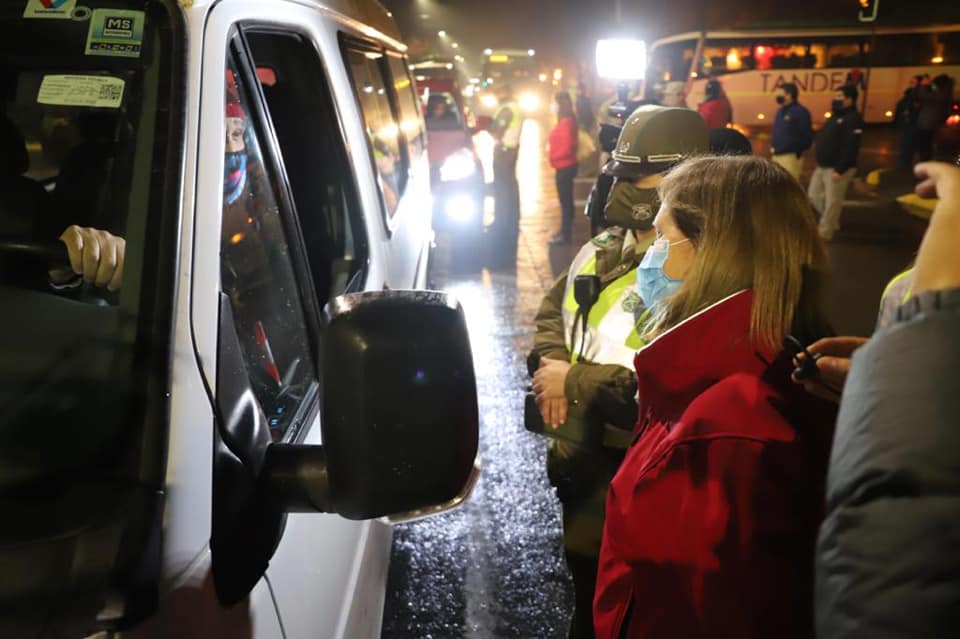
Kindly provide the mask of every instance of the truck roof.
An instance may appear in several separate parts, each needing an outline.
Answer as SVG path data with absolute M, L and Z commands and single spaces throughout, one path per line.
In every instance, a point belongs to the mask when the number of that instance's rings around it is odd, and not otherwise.
M 402 41 L 400 33 L 391 13 L 377 0 L 285 0 L 312 7 L 334 14 L 364 34 L 379 40 L 387 40 L 393 47 L 405 51 L 406 47 Z M 217 0 L 177 0 L 186 11 L 211 5 Z M 228 3 L 232 0 L 220 0 Z

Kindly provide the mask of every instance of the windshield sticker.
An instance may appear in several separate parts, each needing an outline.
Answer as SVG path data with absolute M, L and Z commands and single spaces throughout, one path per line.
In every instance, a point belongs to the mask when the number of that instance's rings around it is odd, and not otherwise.
M 107 9 L 94 9 L 90 23 L 85 50 L 85 55 L 92 55 L 136 58 L 140 56 L 144 23 L 144 12 L 138 11 Z
M 28 0 L 23 16 L 25 18 L 39 18 L 70 19 L 77 0 Z
M 72 106 L 116 109 L 121 107 L 125 84 L 123 79 L 106 76 L 72 75 L 46 75 L 43 79 L 37 97 L 37 102 L 41 104 L 64 106 Z

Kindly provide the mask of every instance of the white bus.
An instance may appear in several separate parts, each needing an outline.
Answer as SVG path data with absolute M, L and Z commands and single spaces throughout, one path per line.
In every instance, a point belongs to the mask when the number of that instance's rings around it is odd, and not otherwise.
M 776 109 L 774 90 L 785 82 L 795 82 L 800 92 L 800 100 L 810 111 L 815 124 L 827 119 L 834 91 L 859 75 L 860 109 L 868 123 L 892 122 L 895 106 L 914 75 L 927 73 L 932 77 L 944 74 L 960 80 L 960 25 L 900 28 L 877 28 L 785 29 L 691 32 L 663 38 L 652 45 L 646 86 L 685 82 L 687 105 L 693 108 L 703 99 L 704 84 L 711 78 L 719 79 L 732 104 L 734 123 L 740 125 L 770 125 Z

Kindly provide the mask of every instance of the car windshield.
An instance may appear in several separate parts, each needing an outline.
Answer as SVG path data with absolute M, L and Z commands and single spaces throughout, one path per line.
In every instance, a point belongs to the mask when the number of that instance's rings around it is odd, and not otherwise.
M 85 480 L 98 473 L 108 474 L 124 463 L 123 448 L 132 445 L 154 399 L 149 390 L 165 367 L 154 367 L 169 341 L 169 318 L 157 310 L 169 304 L 173 277 L 162 275 L 173 258 L 165 251 L 172 215 L 162 207 L 175 204 L 179 178 L 164 171 L 180 133 L 170 128 L 170 90 L 175 81 L 170 71 L 170 16 L 160 3 L 140 1 L 124 9 L 94 1 L 79 6 L 72 2 L 5 3 L 0 11 L 0 87 L 3 91 L 0 136 L 0 350 L 0 493 L 22 484 L 83 471 Z M 109 244 L 120 272 L 110 290 L 75 275 L 69 264 L 60 234 L 74 225 L 125 242 L 122 259 L 116 242 Z
M 452 93 L 446 92 L 432 92 L 427 95 L 424 113 L 427 131 L 448 130 L 460 130 L 463 126 L 460 111 Z

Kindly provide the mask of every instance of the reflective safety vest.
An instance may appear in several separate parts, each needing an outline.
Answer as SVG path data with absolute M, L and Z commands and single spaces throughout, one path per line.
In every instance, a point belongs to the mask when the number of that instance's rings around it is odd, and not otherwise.
M 634 355 L 644 344 L 637 331 L 637 324 L 646 312 L 635 287 L 637 274 L 636 267 L 606 285 L 588 314 L 586 335 L 582 335 L 582 321 L 574 295 L 574 281 L 577 275 L 591 275 L 596 273 L 598 247 L 590 241 L 580 251 L 572 262 L 568 273 L 562 311 L 566 347 L 571 353 L 571 363 L 575 362 L 583 346 L 583 360 L 599 364 L 617 364 L 633 370 Z M 622 252 L 638 250 L 636 240 L 632 232 L 626 232 Z
M 500 141 L 503 146 L 509 148 L 516 148 L 519 146 L 522 127 L 523 122 L 518 105 L 513 102 L 506 102 L 500 106 L 497 115 L 498 117 L 503 109 L 509 109 L 512 115 L 510 121 L 504 127 Z M 497 125 L 501 125 L 499 118 L 497 118 Z

